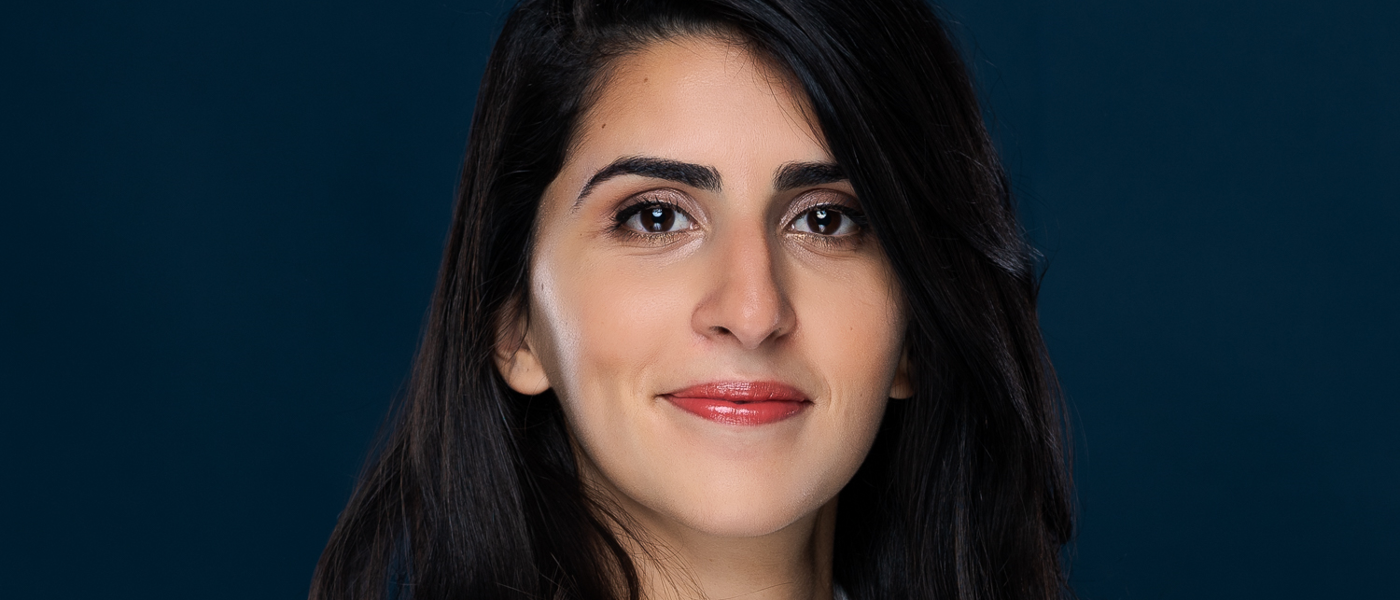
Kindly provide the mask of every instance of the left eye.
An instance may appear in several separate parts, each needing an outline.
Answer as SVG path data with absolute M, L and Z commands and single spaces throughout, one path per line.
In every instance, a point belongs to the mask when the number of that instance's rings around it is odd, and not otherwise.
M 828 206 L 819 206 L 808 210 L 793 220 L 789 227 L 799 232 L 815 234 L 825 236 L 840 236 L 852 234 L 858 230 L 859 226 L 852 217 L 836 207 Z

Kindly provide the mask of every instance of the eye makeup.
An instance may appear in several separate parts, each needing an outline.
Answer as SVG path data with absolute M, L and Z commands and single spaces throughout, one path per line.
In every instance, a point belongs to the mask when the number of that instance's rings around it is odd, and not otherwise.
M 680 202 L 684 197 L 674 190 L 654 190 L 632 196 L 616 209 L 611 218 L 608 233 L 626 242 L 638 242 L 650 245 L 665 245 L 696 228 L 696 221 L 689 212 L 680 206 Z
M 856 249 L 868 233 L 868 221 L 855 199 L 846 193 L 827 189 L 820 189 L 805 193 L 794 200 L 785 220 L 784 232 L 820 245 L 829 250 Z M 831 233 L 820 231 L 825 226 L 835 228 Z
M 854 248 L 866 234 L 867 220 L 854 198 L 844 192 L 822 188 L 803 193 L 792 200 L 782 221 L 782 233 L 794 235 L 830 249 Z M 623 201 L 610 215 L 606 233 L 625 242 L 664 246 L 699 228 L 698 222 L 682 204 L 688 204 L 689 196 L 673 189 L 659 189 L 636 194 Z

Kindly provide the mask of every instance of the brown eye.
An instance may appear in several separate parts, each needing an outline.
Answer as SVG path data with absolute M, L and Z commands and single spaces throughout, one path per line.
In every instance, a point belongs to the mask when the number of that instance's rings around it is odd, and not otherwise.
M 842 223 L 842 215 L 837 212 L 828 210 L 824 208 L 819 208 L 809 212 L 806 219 L 808 227 L 813 232 L 825 235 L 832 235 L 836 233 Z
M 624 226 L 635 231 L 646 233 L 665 233 L 691 228 L 691 218 L 673 205 L 653 202 L 639 205 L 631 208 L 618 215 L 617 220 Z
M 809 233 L 825 236 L 841 236 L 855 233 L 860 228 L 855 218 L 838 208 L 831 206 L 817 206 L 800 215 L 791 223 L 790 227 L 798 232 Z
M 659 205 L 650 207 L 639 212 L 639 218 L 640 224 L 644 230 L 651 232 L 663 232 L 669 230 L 675 220 L 675 211 Z

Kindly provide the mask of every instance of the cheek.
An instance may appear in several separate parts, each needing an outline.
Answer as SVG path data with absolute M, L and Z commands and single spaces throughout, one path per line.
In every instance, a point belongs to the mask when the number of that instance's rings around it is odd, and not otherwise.
M 864 412 L 863 406 L 873 401 L 883 407 L 901 355 L 905 323 L 897 291 L 891 283 L 891 278 L 880 265 L 873 264 L 839 271 L 810 270 L 800 273 L 794 285 L 794 302 L 802 328 L 802 344 L 815 370 L 822 374 L 831 396 L 844 400 L 840 410 Z
M 571 413 L 582 418 L 580 426 L 606 426 L 608 421 L 637 408 L 625 402 L 650 390 L 644 389 L 666 365 L 675 348 L 686 341 L 687 312 L 682 278 L 649 271 L 644 278 L 633 269 L 619 268 L 617 262 L 560 259 L 539 264 L 535 272 L 535 307 L 545 362 L 554 389 Z
M 820 374 L 831 402 L 827 433 L 830 442 L 824 452 L 849 477 L 864 459 L 878 431 L 901 354 L 905 323 L 896 293 L 882 269 L 872 266 L 865 269 L 849 269 L 840 274 L 811 273 L 808 280 L 794 287 L 806 297 L 795 299 L 803 328 L 802 345 L 810 365 Z

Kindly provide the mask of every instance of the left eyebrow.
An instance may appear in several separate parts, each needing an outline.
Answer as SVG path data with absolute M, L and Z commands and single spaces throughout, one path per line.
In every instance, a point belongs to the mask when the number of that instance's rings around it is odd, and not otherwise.
M 774 180 L 774 189 L 780 192 L 813 185 L 818 185 L 846 181 L 848 177 L 840 166 L 834 163 L 812 162 L 785 163 L 778 171 Z

